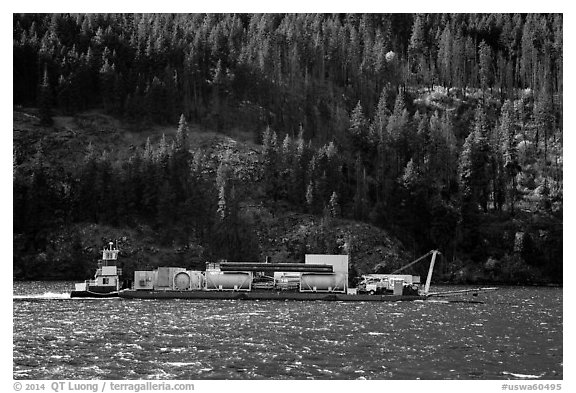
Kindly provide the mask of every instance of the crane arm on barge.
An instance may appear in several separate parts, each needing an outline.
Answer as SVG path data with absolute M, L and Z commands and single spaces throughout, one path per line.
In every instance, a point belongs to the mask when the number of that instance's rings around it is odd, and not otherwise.
M 404 266 L 392 272 L 391 274 L 396 274 L 410 267 L 424 259 L 430 255 L 432 255 L 432 257 L 429 269 L 425 286 L 424 291 L 424 296 L 428 296 L 429 289 L 431 281 L 433 271 L 437 255 L 442 255 L 438 250 L 431 250 L 415 260 Z
M 435 252 L 437 253 L 441 253 L 440 252 L 436 250 L 432 250 L 428 252 L 415 260 L 400 268 L 392 272 L 391 274 L 398 274 L 398 273 L 419 262 L 431 254 Z

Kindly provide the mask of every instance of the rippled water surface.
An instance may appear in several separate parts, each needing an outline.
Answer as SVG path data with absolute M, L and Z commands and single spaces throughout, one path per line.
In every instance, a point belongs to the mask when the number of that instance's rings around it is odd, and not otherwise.
M 504 288 L 478 296 L 483 304 L 455 303 L 439 301 L 383 303 L 214 300 L 176 300 L 70 299 L 67 293 L 74 283 L 14 282 L 13 315 L 13 370 L 15 379 L 418 379 L 563 379 L 562 288 Z

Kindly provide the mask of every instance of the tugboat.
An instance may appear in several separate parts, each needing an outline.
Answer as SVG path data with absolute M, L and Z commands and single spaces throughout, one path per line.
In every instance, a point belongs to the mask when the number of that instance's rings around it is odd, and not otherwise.
M 93 280 L 87 280 L 82 283 L 75 283 L 75 289 L 71 293 L 71 298 L 103 298 L 118 297 L 118 293 L 121 288 L 121 282 L 120 277 L 122 273 L 121 269 L 116 266 L 117 259 L 119 250 L 115 247 L 113 242 L 109 242 L 109 247 L 102 250 L 102 259 L 98 261 L 98 267 Z

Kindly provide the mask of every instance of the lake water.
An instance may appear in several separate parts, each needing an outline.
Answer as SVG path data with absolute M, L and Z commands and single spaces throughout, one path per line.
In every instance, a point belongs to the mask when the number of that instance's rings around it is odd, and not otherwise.
M 70 299 L 68 294 L 74 285 L 70 282 L 15 282 L 13 293 L 13 377 L 17 379 L 397 379 L 563 379 L 562 288 L 502 287 L 498 291 L 480 294 L 481 304 L 428 301 L 385 303 L 212 300 L 178 300 Z M 448 290 L 454 287 L 437 287 L 432 290 Z

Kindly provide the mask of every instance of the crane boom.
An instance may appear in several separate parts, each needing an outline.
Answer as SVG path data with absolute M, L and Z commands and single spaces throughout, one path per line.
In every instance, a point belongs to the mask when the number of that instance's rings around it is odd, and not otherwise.
M 413 261 L 406 265 L 392 272 L 391 274 L 396 274 L 419 262 L 420 261 L 425 258 L 436 250 L 432 250 L 427 253 Z

